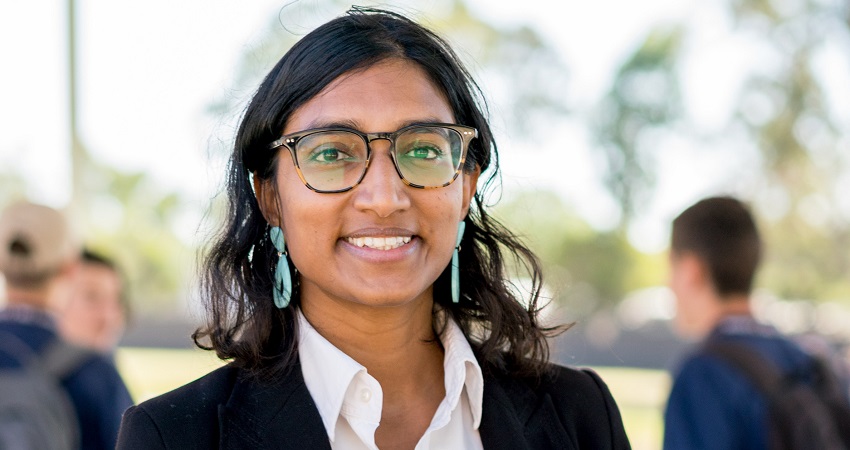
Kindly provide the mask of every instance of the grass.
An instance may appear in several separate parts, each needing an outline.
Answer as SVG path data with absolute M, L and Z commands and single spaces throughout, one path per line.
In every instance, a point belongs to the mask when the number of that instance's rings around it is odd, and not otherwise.
M 633 450 L 660 450 L 663 431 L 662 412 L 671 381 L 665 371 L 615 367 L 593 367 L 607 384 L 620 409 Z M 120 348 L 116 355 L 116 363 L 134 399 L 139 402 L 171 390 L 196 379 L 222 364 L 213 353 L 199 350 L 187 350 L 140 348 Z
M 670 382 L 669 376 L 666 371 L 616 367 L 595 367 L 595 369 L 607 384 L 620 409 L 624 424 L 632 446 L 633 450 L 653 450 L 660 449 L 663 435 L 663 410 L 669 390 Z
M 220 366 L 222 362 L 218 360 L 213 352 L 204 351 L 196 349 L 187 350 L 177 349 L 141 348 L 119 348 L 116 354 L 116 364 L 134 400 L 140 402 L 169 391 L 194 380 Z

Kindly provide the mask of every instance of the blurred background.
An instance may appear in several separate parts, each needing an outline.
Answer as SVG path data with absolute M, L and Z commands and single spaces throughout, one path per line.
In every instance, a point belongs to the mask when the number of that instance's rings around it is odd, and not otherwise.
M 464 59 L 487 97 L 501 157 L 502 176 L 486 192 L 496 214 L 524 237 L 545 263 L 548 319 L 577 324 L 553 343 L 553 360 L 598 368 L 620 404 L 634 448 L 659 448 L 669 372 L 688 345 L 672 333 L 673 300 L 665 286 L 669 222 L 682 210 L 706 195 L 735 194 L 752 205 L 767 243 L 767 256 L 757 281 L 756 315 L 791 334 L 819 334 L 846 354 L 850 337 L 850 4 L 845 0 L 665 0 L 580 2 L 456 0 L 408 1 L 382 5 L 406 14 L 444 34 Z M 20 197 L 67 210 L 89 246 L 116 259 L 127 275 L 134 316 L 116 359 L 137 401 L 190 381 L 219 364 L 212 355 L 192 349 L 189 335 L 201 318 L 197 304 L 196 261 L 223 212 L 221 194 L 228 153 L 241 112 L 263 76 L 300 36 L 347 9 L 351 4 L 333 0 L 231 2 L 223 0 L 112 2 L 104 0 L 33 1 L 0 3 L 0 207 Z

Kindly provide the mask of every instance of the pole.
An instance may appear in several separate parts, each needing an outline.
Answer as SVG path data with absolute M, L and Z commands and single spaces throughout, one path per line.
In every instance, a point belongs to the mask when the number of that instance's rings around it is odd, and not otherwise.
M 78 123 L 77 117 L 78 113 L 77 87 L 76 42 L 76 0 L 68 0 L 67 6 L 68 28 L 68 64 L 69 120 L 71 152 L 71 196 L 68 213 L 72 222 L 78 226 L 82 225 L 85 215 L 85 192 L 84 175 L 86 171 L 87 156 L 79 138 Z

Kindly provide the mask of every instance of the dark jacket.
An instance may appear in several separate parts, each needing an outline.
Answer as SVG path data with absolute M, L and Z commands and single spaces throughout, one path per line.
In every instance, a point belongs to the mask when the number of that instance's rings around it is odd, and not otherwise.
M 226 366 L 176 390 L 145 402 L 125 412 L 119 436 L 118 449 L 330 449 L 330 443 L 319 414 L 304 382 L 300 366 L 296 365 L 279 383 L 268 385 L 242 377 L 239 369 Z M 552 366 L 550 373 L 539 382 L 509 377 L 496 370 L 485 370 L 483 406 L 480 434 L 485 449 L 630 449 L 617 406 L 606 386 L 593 371 Z

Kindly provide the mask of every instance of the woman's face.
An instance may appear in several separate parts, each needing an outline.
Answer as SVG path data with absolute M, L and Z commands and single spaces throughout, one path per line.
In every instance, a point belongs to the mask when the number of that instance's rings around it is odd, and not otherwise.
M 450 262 L 456 239 L 458 224 L 466 216 L 470 200 L 474 193 L 478 174 L 463 174 L 447 187 L 432 189 L 419 189 L 406 186 L 397 174 L 389 153 L 389 141 L 376 140 L 371 143 L 372 155 L 368 170 L 362 182 L 349 192 L 328 194 L 317 193 L 307 188 L 298 177 L 289 151 L 280 149 L 276 177 L 276 193 L 268 184 L 259 186 L 266 216 L 272 224 L 279 224 L 284 232 L 289 256 L 299 272 L 303 305 L 316 301 L 342 302 L 372 306 L 396 306 L 432 299 L 432 284 Z M 292 114 L 283 130 L 284 134 L 326 126 L 346 126 L 364 132 L 391 132 L 415 122 L 434 122 L 455 123 L 453 113 L 443 94 L 416 64 L 400 60 L 388 60 L 367 69 L 344 74 Z

